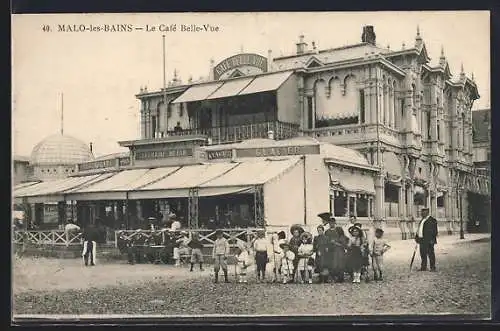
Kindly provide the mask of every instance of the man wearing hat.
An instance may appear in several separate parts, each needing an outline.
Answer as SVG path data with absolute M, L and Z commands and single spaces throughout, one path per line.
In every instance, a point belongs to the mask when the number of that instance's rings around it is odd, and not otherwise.
M 216 284 L 218 281 L 218 275 L 221 267 L 224 274 L 225 283 L 229 283 L 228 276 L 227 261 L 227 257 L 229 254 L 230 249 L 228 241 L 223 236 L 223 231 L 219 229 L 216 232 L 216 239 L 213 247 L 212 256 L 214 260 L 214 264 L 215 282 Z
M 330 223 L 332 218 L 332 214 L 329 212 L 325 212 L 317 215 L 320 219 L 321 219 L 323 228 L 325 232 L 329 229 L 330 229 Z
M 433 217 L 429 215 L 429 208 L 424 208 L 421 210 L 422 214 L 422 219 L 419 224 L 415 240 L 420 246 L 421 264 L 420 271 L 427 271 L 427 258 L 429 259 L 430 271 L 436 271 L 434 246 L 437 242 L 436 238 L 438 233 L 437 220 Z

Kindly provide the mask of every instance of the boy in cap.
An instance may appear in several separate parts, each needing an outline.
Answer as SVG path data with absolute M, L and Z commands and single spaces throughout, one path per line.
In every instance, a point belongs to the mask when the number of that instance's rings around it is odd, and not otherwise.
M 268 250 L 270 245 L 268 241 L 265 237 L 265 233 L 263 230 L 259 230 L 257 234 L 257 238 L 253 244 L 253 248 L 255 253 L 255 257 L 257 276 L 257 282 L 265 281 L 266 267 L 268 260 Z
M 384 231 L 378 227 L 375 231 L 375 237 L 370 246 L 370 251 L 372 259 L 372 266 L 374 274 L 374 280 L 383 280 L 382 276 L 383 270 L 383 256 L 391 247 L 383 237 Z
M 290 280 L 291 277 L 293 281 L 293 275 L 294 265 L 295 255 L 290 249 L 290 247 L 288 243 L 285 242 L 280 244 L 280 247 L 283 251 L 283 256 L 281 262 L 281 273 L 283 276 L 283 284 L 287 284 Z
M 193 232 L 191 240 L 188 244 L 188 246 L 191 250 L 191 261 L 190 271 L 193 271 L 193 268 L 195 263 L 199 263 L 200 271 L 203 271 L 203 261 L 204 263 L 202 251 L 203 245 L 199 239 L 199 235 L 197 232 Z
M 227 261 L 227 257 L 230 249 L 228 241 L 224 238 L 222 230 L 216 230 L 216 236 L 217 238 L 214 243 L 212 255 L 214 262 L 215 283 L 219 282 L 218 281 L 218 274 L 221 267 L 224 274 L 225 283 L 229 283 L 228 276 Z

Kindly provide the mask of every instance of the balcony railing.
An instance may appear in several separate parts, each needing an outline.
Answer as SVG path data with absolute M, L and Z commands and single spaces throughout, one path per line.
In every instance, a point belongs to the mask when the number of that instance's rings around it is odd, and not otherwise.
M 212 139 L 212 144 L 238 142 L 244 140 L 259 138 L 268 138 L 268 131 L 273 131 L 274 139 L 281 140 L 298 136 L 299 128 L 298 124 L 287 123 L 278 121 L 274 121 L 270 122 L 265 122 L 234 126 L 188 129 L 176 131 L 170 131 L 168 135 L 173 136 L 202 135 Z

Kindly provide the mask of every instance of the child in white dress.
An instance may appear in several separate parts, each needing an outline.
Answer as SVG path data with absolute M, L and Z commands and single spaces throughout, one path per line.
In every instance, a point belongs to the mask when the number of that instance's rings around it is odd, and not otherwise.
M 247 283 L 247 269 L 248 267 L 251 263 L 251 261 L 248 250 L 244 245 L 238 245 L 236 253 L 237 266 L 236 270 L 238 278 L 238 282 L 241 283 Z
M 300 273 L 301 283 L 306 283 L 312 284 L 312 273 L 313 267 L 310 262 L 310 260 L 313 256 L 314 252 L 312 241 L 312 236 L 309 232 L 305 232 L 301 235 L 302 243 L 298 249 L 298 256 L 299 258 L 298 269 Z

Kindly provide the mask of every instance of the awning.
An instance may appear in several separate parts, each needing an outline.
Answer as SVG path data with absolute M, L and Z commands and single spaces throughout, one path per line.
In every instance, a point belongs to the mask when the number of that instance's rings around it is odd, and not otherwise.
M 253 79 L 253 76 L 248 78 L 242 78 L 226 81 L 223 83 L 224 84 L 206 99 L 208 100 L 221 98 L 235 96 L 245 88 Z
M 149 169 L 135 169 L 129 170 L 122 171 L 104 180 L 83 188 L 70 191 L 67 195 L 68 199 L 75 200 L 126 200 L 126 192 L 132 188 L 130 184 L 136 183 L 144 185 L 144 178 L 149 178 L 151 181 L 155 179 L 145 175 L 152 170 Z M 167 173 L 173 170 L 170 168 L 164 168 Z M 156 175 L 161 176 L 161 173 Z
M 19 200 L 20 199 L 30 203 L 37 203 L 61 201 L 64 201 L 64 194 L 69 191 L 80 188 L 105 179 L 113 175 L 108 173 L 109 174 L 99 174 L 75 177 L 70 177 L 54 181 L 42 182 L 14 191 L 14 197 Z
M 237 95 L 243 95 L 256 93 L 276 90 L 292 75 L 293 71 L 288 71 L 286 72 L 279 72 L 271 74 L 266 75 L 258 76 L 245 88 Z
M 213 82 L 211 83 L 202 84 L 198 85 L 194 85 L 188 88 L 185 92 L 175 99 L 172 103 L 177 103 L 190 102 L 204 100 L 217 90 L 217 89 L 223 85 L 223 82 Z
M 32 182 L 28 182 L 20 183 L 16 185 L 13 187 L 13 191 L 19 190 L 19 189 L 34 185 L 40 183 L 39 181 L 34 181 Z
M 276 178 L 288 170 L 296 166 L 300 162 L 300 157 L 294 157 L 292 158 L 273 160 L 269 159 L 265 160 L 260 160 L 252 162 L 245 162 L 241 163 L 236 167 L 224 174 L 204 184 L 199 186 L 198 196 L 208 196 L 243 193 L 251 193 L 256 185 L 262 185 Z
M 331 183 L 332 182 L 339 185 L 347 192 L 352 193 L 366 194 L 375 195 L 374 178 L 370 176 L 366 175 L 362 175 L 358 173 L 352 173 L 351 171 L 347 170 L 342 171 L 338 170 L 334 170 L 330 172 Z
M 394 181 L 400 181 L 402 176 L 402 169 L 401 164 L 396 155 L 392 152 L 385 152 L 383 155 L 384 168 L 387 173 L 389 176 L 389 180 Z
M 154 199 L 180 197 L 188 197 L 190 188 L 197 187 L 222 175 L 239 165 L 236 163 L 212 163 L 214 164 L 192 165 L 182 167 L 168 176 L 151 184 L 143 186 L 133 191 L 129 192 L 129 199 Z

